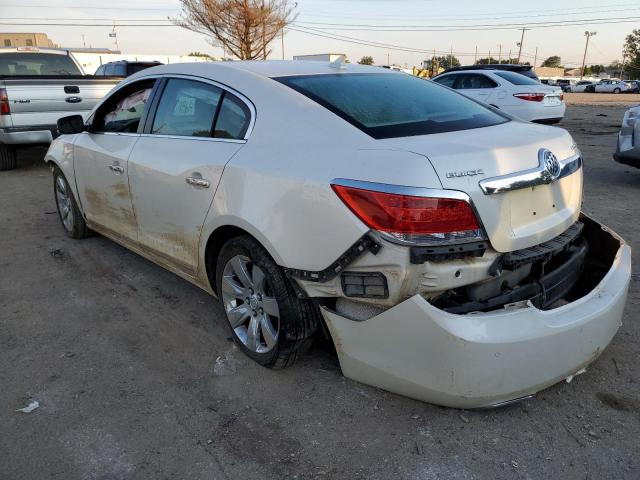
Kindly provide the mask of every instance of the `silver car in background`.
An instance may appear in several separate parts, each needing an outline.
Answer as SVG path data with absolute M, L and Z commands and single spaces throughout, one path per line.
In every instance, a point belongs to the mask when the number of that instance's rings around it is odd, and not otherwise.
M 638 168 L 640 168 L 640 104 L 629 109 L 624 115 L 621 129 L 618 136 L 617 150 L 614 156 L 615 161 L 624 164 Z

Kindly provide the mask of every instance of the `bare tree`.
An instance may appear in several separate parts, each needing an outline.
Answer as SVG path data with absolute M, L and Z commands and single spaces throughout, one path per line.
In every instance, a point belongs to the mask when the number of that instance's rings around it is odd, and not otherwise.
M 182 8 L 182 17 L 172 20 L 179 26 L 210 36 L 213 44 L 221 46 L 237 58 L 244 60 L 250 60 L 262 57 L 264 60 L 272 51 L 267 47 L 285 27 L 295 19 L 294 10 L 296 3 L 290 0 L 180 0 Z

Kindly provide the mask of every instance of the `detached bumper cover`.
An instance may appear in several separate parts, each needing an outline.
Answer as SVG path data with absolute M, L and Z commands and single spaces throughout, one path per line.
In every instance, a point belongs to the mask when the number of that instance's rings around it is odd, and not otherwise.
M 610 342 L 621 324 L 631 271 L 631 250 L 623 241 L 607 274 L 591 292 L 576 301 L 550 311 L 542 311 L 529 304 L 497 311 L 464 315 L 450 314 L 436 308 L 419 295 L 413 297 L 377 316 L 362 322 L 347 319 L 325 308 L 322 312 L 333 338 L 344 375 L 355 380 L 423 401 L 457 408 L 474 408 L 492 406 L 532 394 L 574 374 L 595 360 Z

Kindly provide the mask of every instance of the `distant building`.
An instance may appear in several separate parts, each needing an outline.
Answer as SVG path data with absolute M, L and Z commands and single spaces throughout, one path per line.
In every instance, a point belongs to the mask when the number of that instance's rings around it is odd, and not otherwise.
M 56 48 L 59 46 L 50 40 L 46 34 L 42 33 L 0 33 L 0 47 L 26 47 L 24 46 L 33 47 Z
M 534 67 L 534 71 L 540 78 L 557 77 L 564 77 L 565 73 L 565 69 L 562 67 Z
M 333 62 L 341 58 L 344 62 L 346 59 L 346 54 L 334 53 L 327 53 L 325 54 L 320 54 L 302 55 L 294 56 L 292 60 L 320 61 L 329 62 Z

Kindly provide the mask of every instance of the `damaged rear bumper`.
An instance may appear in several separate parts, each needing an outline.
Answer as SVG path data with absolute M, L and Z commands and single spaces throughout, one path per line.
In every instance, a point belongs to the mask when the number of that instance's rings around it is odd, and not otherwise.
M 591 290 L 576 300 L 551 310 L 540 310 L 530 302 L 509 306 L 501 310 L 460 315 L 446 312 L 435 307 L 418 294 L 366 321 L 355 321 L 339 315 L 327 308 L 321 310 L 333 338 L 344 375 L 352 379 L 413 398 L 440 405 L 462 408 L 489 407 L 530 395 L 574 374 L 595 360 L 609 343 L 620 326 L 631 272 L 631 249 L 616 235 L 605 228 L 598 234 L 608 236 L 609 243 L 618 247 L 608 253 L 610 264 L 607 272 Z

